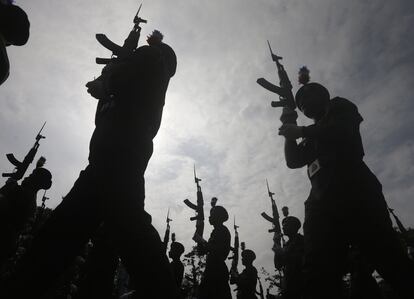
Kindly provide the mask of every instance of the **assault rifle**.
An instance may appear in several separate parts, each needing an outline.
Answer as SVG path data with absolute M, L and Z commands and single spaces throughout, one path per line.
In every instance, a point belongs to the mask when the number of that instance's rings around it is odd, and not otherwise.
M 257 295 L 261 296 L 260 297 L 260 299 L 264 299 L 264 292 L 262 284 L 259 276 L 257 276 L 257 279 L 259 283 L 259 292 L 256 291 Z
M 170 233 L 170 225 L 169 223 L 173 220 L 169 218 L 169 214 L 170 210 L 168 209 L 166 220 L 166 222 L 167 224 L 165 233 L 163 242 L 165 249 L 166 252 L 167 250 L 169 241 Z
M 105 83 L 113 70 L 115 65 L 119 64 L 121 60 L 126 58 L 133 54 L 135 49 L 137 48 L 141 30 L 140 23 L 145 23 L 148 21 L 141 19 L 138 15 L 140 10 L 142 6 L 142 3 L 139 7 L 138 11 L 133 20 L 134 25 L 132 29 L 127 38 L 126 38 L 122 47 L 113 42 L 104 34 L 100 33 L 96 34 L 96 38 L 99 43 L 106 48 L 112 51 L 112 58 L 96 58 L 96 64 L 103 64 L 107 65 L 102 69 L 101 75 L 97 78 L 87 83 L 86 86 L 88 89 L 95 90 L 97 87 L 101 89 L 106 89 L 101 87 L 106 84 Z M 112 95 L 107 95 L 110 97 Z
M 235 216 L 234 219 L 234 229 L 235 233 L 234 242 L 234 247 L 230 249 L 233 251 L 233 256 L 232 256 L 227 259 L 231 259 L 232 261 L 230 272 L 231 277 L 230 280 L 232 280 L 232 276 L 233 276 L 238 273 L 237 266 L 238 268 L 239 254 L 239 237 L 237 229 L 240 227 L 238 225 L 237 227 L 235 220 Z
M 289 107 L 293 112 L 296 108 L 294 97 L 292 91 L 292 85 L 286 72 L 283 65 L 279 62 L 283 58 L 273 53 L 270 43 L 267 41 L 269 48 L 272 60 L 276 64 L 279 80 L 279 87 L 273 84 L 264 78 L 257 79 L 257 83 L 264 88 L 270 91 L 279 95 L 279 101 L 272 101 L 271 104 L 272 107 Z M 296 117 L 289 113 L 285 115 L 282 114 L 282 122 L 296 124 Z
M 196 212 L 196 216 L 190 218 L 191 221 L 196 221 L 196 228 L 195 232 L 198 236 L 203 237 L 204 227 L 204 203 L 202 191 L 200 186 L 199 183 L 201 180 L 200 178 L 197 178 L 195 166 L 194 164 L 194 180 L 196 184 L 197 192 L 197 204 L 192 203 L 189 199 L 185 199 L 184 202 L 188 207 L 192 209 Z M 198 244 L 197 243 L 197 248 L 199 251 L 202 250 L 202 245 Z
M 39 140 L 46 138 L 41 133 L 46 123 L 45 122 L 38 133 L 35 138 L 35 143 L 26 155 L 22 162 L 16 159 L 13 153 L 6 154 L 7 160 L 15 166 L 14 171 L 10 173 L 3 173 L 2 176 L 5 177 L 9 177 L 8 181 L 19 181 L 25 174 L 29 166 L 33 161 L 39 147 Z M 44 157 L 42 161 L 45 161 Z M 39 159 L 39 163 L 40 161 L 42 159 Z M 38 166 L 41 167 L 42 165 Z
M 274 54 L 270 45 L 269 41 L 267 41 L 272 59 L 276 64 L 277 69 L 279 78 L 279 83 L 280 87 L 275 85 L 271 83 L 267 80 L 263 78 L 258 78 L 257 83 L 266 89 L 270 91 L 279 95 L 280 101 L 272 101 L 271 104 L 272 107 L 288 107 L 292 109 L 292 110 L 296 109 L 296 105 L 294 99 L 292 91 L 292 86 L 284 67 L 279 61 L 282 60 L 282 57 Z
M 262 217 L 266 220 L 272 223 L 273 228 L 267 231 L 275 233 L 274 234 L 273 240 L 274 242 L 274 246 L 281 247 L 282 247 L 283 243 L 284 243 L 281 230 L 279 219 L 279 215 L 277 207 L 274 199 L 273 198 L 274 193 L 270 191 L 267 179 L 266 180 L 268 195 L 270 198 L 272 206 L 272 213 L 273 217 L 271 217 L 264 212 L 261 213 Z
M 121 58 L 125 57 L 129 55 L 137 48 L 141 30 L 140 23 L 147 23 L 147 21 L 139 17 L 139 13 L 143 4 L 141 3 L 135 16 L 133 20 L 134 25 L 132 29 L 127 38 L 126 38 L 122 47 L 112 41 L 104 34 L 100 33 L 96 34 L 96 38 L 99 43 L 107 49 L 112 52 L 112 58 L 96 58 L 96 64 L 107 64 L 114 61 L 117 58 Z

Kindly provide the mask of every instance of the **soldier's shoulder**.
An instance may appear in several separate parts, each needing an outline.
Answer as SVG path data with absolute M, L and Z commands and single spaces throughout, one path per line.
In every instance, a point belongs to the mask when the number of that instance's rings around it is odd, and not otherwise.
M 340 97 L 336 97 L 330 100 L 330 109 L 331 111 L 352 112 L 358 112 L 358 109 L 356 105 L 351 101 L 347 99 Z
M 349 106 L 356 107 L 356 106 L 351 100 L 341 97 L 335 97 L 331 99 L 331 105 Z

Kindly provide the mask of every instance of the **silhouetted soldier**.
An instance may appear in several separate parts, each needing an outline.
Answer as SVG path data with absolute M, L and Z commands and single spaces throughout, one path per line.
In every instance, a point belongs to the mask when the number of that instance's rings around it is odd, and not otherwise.
M 303 291 L 303 272 L 304 250 L 304 238 L 298 231 L 302 225 L 298 218 L 291 216 L 286 216 L 282 221 L 282 228 L 283 232 L 289 239 L 285 244 L 283 248 L 274 248 L 275 256 L 276 268 L 284 268 L 284 276 L 283 299 L 300 299 Z
M 19 46 L 24 45 L 28 41 L 30 24 L 26 14 L 21 8 L 12 4 L 13 0 L 0 0 L 0 86 L 9 77 L 9 69 L 10 67 L 6 47 L 12 45 Z
M 185 250 L 183 245 L 180 243 L 175 241 L 171 243 L 170 247 L 169 256 L 172 260 L 170 263 L 171 268 L 173 273 L 178 287 L 181 288 L 184 272 L 184 266 L 180 259 Z
M 89 164 L 80 174 L 73 187 L 53 213 L 35 239 L 23 266 L 19 272 L 21 284 L 26 285 L 24 289 L 17 287 L 10 293 L 17 297 L 38 298 L 48 286 L 73 260 L 103 221 L 108 237 L 125 265 L 133 283 L 138 288 L 136 295 L 142 298 L 177 298 L 178 292 L 163 245 L 157 232 L 151 223 L 151 217 L 144 209 L 144 173 L 153 151 L 153 140 L 160 126 L 166 91 L 170 78 L 174 75 L 176 68 L 176 56 L 171 47 L 162 42 L 162 35 L 158 30 L 146 39 L 149 45 L 139 47 L 128 56 L 115 63 L 108 66 L 100 80 L 91 81 L 87 85 L 89 93 L 98 100 L 95 122 L 96 126 L 90 142 Z M 23 294 L 26 290 L 30 291 L 29 295 Z
M 279 134 L 285 137 L 285 155 L 288 168 L 300 168 L 307 165 L 312 188 L 305 204 L 305 223 L 304 227 L 305 247 L 305 298 L 339 298 L 343 265 L 349 244 L 358 245 L 362 253 L 380 274 L 385 279 L 405 298 L 412 298 L 414 275 L 413 266 L 399 242 L 392 226 L 380 183 L 363 161 L 364 152 L 359 127 L 363 119 L 354 104 L 345 99 L 337 97 L 330 100 L 329 90 L 317 83 L 309 83 L 301 87 L 295 97 L 297 106 L 307 117 L 314 120 L 314 125 L 303 127 L 286 123 L 279 130 Z M 282 119 L 297 118 L 297 113 L 288 108 L 284 108 Z M 305 138 L 300 144 L 295 141 L 299 138 Z
M 241 258 L 242 264 L 246 267 L 240 274 L 236 273 L 232 275 L 230 282 L 232 284 L 237 284 L 237 299 L 256 299 L 256 287 L 258 275 L 257 274 L 257 269 L 253 266 L 253 262 L 256 258 L 255 254 L 252 250 L 246 249 L 241 252 Z
M 52 175 L 46 168 L 35 168 L 31 174 L 22 181 L 21 185 L 10 179 L 0 190 L 0 268 L 1 268 L 5 261 L 13 254 L 19 234 L 23 229 L 29 220 L 35 218 L 37 193 L 41 189 L 50 189 L 52 182 Z
M 215 206 L 211 208 L 210 213 L 209 222 L 214 228 L 209 238 L 208 242 L 195 234 L 193 238 L 196 242 L 203 245 L 203 247 L 207 253 L 206 266 L 200 285 L 200 299 L 231 299 L 231 294 L 228 281 L 229 279 L 229 272 L 227 267 L 225 261 L 230 251 L 230 247 L 231 237 L 228 228 L 222 224 L 228 220 L 228 214 L 225 208 L 221 206 Z

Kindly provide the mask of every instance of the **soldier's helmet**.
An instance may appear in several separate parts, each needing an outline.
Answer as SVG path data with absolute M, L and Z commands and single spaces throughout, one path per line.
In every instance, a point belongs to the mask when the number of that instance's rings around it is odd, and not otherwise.
M 180 255 L 183 254 L 185 250 L 184 246 L 179 242 L 172 242 L 171 245 L 170 250 L 176 253 L 177 253 L 178 256 L 182 256 Z
M 242 258 L 249 262 L 253 262 L 256 258 L 256 257 L 255 253 L 251 250 L 249 249 L 245 249 L 241 254 Z
M 152 35 L 147 36 L 147 43 L 151 46 L 157 47 L 161 51 L 169 77 L 171 77 L 175 75 L 177 64 L 177 60 L 176 55 L 173 49 L 167 44 L 162 42 L 164 36 L 163 35 L 160 31 L 156 30 L 155 30 L 150 34 Z
M 324 106 L 328 103 L 330 99 L 330 95 L 327 89 L 322 85 L 313 81 L 312 83 L 308 83 L 303 85 L 297 92 L 295 96 L 295 101 L 298 108 L 303 111 L 303 105 L 319 106 L 323 105 Z
M 284 228 L 287 227 L 291 228 L 292 230 L 297 231 L 299 230 L 301 226 L 301 222 L 300 221 L 297 217 L 291 216 L 286 216 L 282 221 L 282 225 Z
M 29 38 L 30 30 L 30 23 L 28 19 L 27 15 L 19 6 L 11 5 L 13 1 L 0 1 L 0 32 L 8 44 L 19 46 L 26 44 Z
M 218 221 L 222 223 L 228 220 L 229 216 L 227 211 L 224 207 L 220 206 L 213 206 L 210 212 L 210 217 L 213 218 L 217 219 Z
M 35 168 L 32 173 L 29 177 L 32 182 L 40 189 L 48 190 L 51 187 L 52 183 L 52 175 L 49 170 L 46 169 L 42 167 L 38 168 Z

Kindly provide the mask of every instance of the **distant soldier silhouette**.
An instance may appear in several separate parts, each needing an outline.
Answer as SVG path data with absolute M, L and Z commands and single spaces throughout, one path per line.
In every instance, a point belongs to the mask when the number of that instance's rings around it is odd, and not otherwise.
M 160 126 L 166 92 L 170 78 L 176 73 L 176 57 L 173 49 L 162 41 L 162 35 L 158 30 L 147 38 L 148 45 L 137 48 L 128 56 L 113 64 L 108 64 L 102 77 L 87 84 L 88 92 L 98 100 L 95 121 L 95 128 L 90 143 L 89 164 L 80 174 L 73 187 L 53 213 L 34 240 L 31 248 L 18 274 L 18 284 L 9 290 L 8 298 L 38 298 L 71 262 L 103 222 L 109 239 L 124 263 L 133 283 L 137 288 L 136 296 L 140 298 L 177 298 L 180 293 L 170 270 L 168 259 L 158 233 L 151 223 L 151 217 L 144 209 L 144 173 L 153 151 L 153 140 Z
M 24 178 L 20 186 L 16 181 L 10 180 L 0 189 L 0 268 L 9 257 L 13 254 L 19 234 L 30 220 L 34 220 L 37 204 L 36 205 L 37 193 L 40 189 L 50 189 L 52 182 L 52 175 L 47 169 L 40 167 L 35 169 L 28 177 Z
M 13 0 L 0 0 L 0 86 L 8 78 L 10 67 L 6 47 L 12 45 L 19 46 L 24 45 L 28 41 L 30 24 L 26 13 L 19 7 L 12 4 Z
M 282 222 L 282 228 L 283 232 L 289 239 L 285 244 L 283 248 L 275 248 L 275 256 L 276 268 L 284 268 L 284 276 L 285 282 L 283 290 L 283 299 L 300 299 L 303 291 L 303 271 L 304 249 L 304 238 L 298 231 L 301 226 L 300 220 L 298 218 L 291 216 L 286 216 Z
M 308 165 L 308 175 L 312 186 L 309 197 L 305 203 L 305 222 L 304 226 L 305 248 L 305 298 L 339 298 L 343 265 L 349 244 L 357 245 L 361 252 L 386 281 L 390 283 L 400 294 L 402 298 L 411 298 L 414 291 L 414 274 L 413 265 L 397 238 L 392 226 L 380 183 L 363 161 L 364 152 L 359 127 L 363 119 L 353 103 L 343 98 L 336 97 L 331 100 L 328 90 L 318 83 L 308 83 L 300 88 L 295 97 L 296 104 L 305 116 L 314 120 L 314 124 L 304 127 L 288 123 L 283 124 L 279 130 L 279 134 L 285 136 L 285 158 L 289 168 L 300 168 Z M 281 119 L 297 118 L 297 114 L 289 108 L 284 108 Z M 295 140 L 299 138 L 305 138 L 298 144 Z
M 195 234 L 193 238 L 197 243 L 202 244 L 203 248 L 207 252 L 206 265 L 200 285 L 200 292 L 199 299 L 231 299 L 231 294 L 228 279 L 229 281 L 229 272 L 227 267 L 225 261 L 230 251 L 230 247 L 231 237 L 228 228 L 222 224 L 228 220 L 228 214 L 225 208 L 221 206 L 215 206 L 211 208 L 210 213 L 209 222 L 214 228 L 209 238 L 208 242 Z
M 246 249 L 241 252 L 241 258 L 242 264 L 246 267 L 240 274 L 236 273 L 232 275 L 230 282 L 232 284 L 237 284 L 237 299 L 256 299 L 256 287 L 258 275 L 257 270 L 253 265 L 253 261 L 257 258 L 255 254 L 252 250 Z
M 181 288 L 184 272 L 184 266 L 180 259 L 185 250 L 183 245 L 179 242 L 173 241 L 170 246 L 169 256 L 172 260 L 170 263 L 171 268 L 173 273 L 178 287 Z

